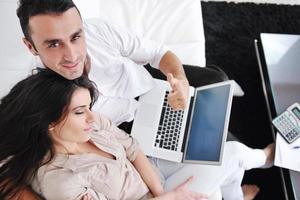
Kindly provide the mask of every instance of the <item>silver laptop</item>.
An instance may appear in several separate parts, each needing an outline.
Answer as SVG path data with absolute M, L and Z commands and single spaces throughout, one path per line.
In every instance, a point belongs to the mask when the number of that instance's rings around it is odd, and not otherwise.
M 156 85 L 151 91 L 139 97 L 139 105 L 132 128 L 131 135 L 137 139 L 142 149 L 146 155 L 176 162 L 195 163 L 220 165 L 222 161 L 223 148 L 226 140 L 231 108 L 233 93 L 234 81 L 227 81 L 208 85 L 196 88 L 190 87 L 190 97 L 187 109 L 180 111 L 175 111 L 171 109 L 167 102 L 167 96 L 171 88 L 167 81 L 155 79 Z

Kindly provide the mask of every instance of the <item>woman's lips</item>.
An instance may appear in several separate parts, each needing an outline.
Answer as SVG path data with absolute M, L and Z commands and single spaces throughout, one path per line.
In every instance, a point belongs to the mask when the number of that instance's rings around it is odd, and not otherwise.
M 92 129 L 92 127 L 87 127 L 89 128 L 85 128 L 84 131 L 86 132 L 90 132 Z

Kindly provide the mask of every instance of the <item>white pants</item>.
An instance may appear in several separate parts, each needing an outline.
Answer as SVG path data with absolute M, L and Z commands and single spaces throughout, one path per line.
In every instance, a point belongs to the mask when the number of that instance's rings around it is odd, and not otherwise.
M 260 167 L 264 165 L 266 160 L 266 156 L 263 150 L 259 149 L 252 149 L 239 142 L 231 141 L 230 142 L 226 142 L 223 157 L 222 165 L 220 166 L 193 164 L 187 164 L 177 163 L 155 158 L 150 158 L 151 162 L 157 167 L 159 174 L 164 182 L 164 186 L 167 191 L 172 189 L 181 183 L 189 177 L 194 176 L 194 181 L 189 185 L 189 189 L 203 193 L 209 196 L 221 188 L 222 197 L 226 200 L 243 200 L 243 195 L 241 187 L 241 184 L 245 170 L 247 170 Z

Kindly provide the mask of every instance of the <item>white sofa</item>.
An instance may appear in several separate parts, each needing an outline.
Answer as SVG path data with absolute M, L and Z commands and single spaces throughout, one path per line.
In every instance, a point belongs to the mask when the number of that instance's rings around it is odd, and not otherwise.
M 88 0 L 74 0 L 80 10 L 83 18 L 101 18 L 111 23 L 126 27 L 130 29 L 138 35 L 162 42 L 168 45 L 172 51 L 176 53 L 183 63 L 192 65 L 205 66 L 205 43 L 202 19 L 201 5 L 199 0 L 108 0 Z M 1 63 L 0 68 L 0 98 L 8 92 L 15 83 L 28 75 L 28 67 L 32 60 L 32 56 L 22 43 L 21 37 L 23 37 L 16 14 L 17 0 L 0 0 L 0 22 L 1 30 L 0 45 L 1 43 L 0 56 Z M 213 194 L 208 198 L 213 200 L 222 199 L 220 189 Z

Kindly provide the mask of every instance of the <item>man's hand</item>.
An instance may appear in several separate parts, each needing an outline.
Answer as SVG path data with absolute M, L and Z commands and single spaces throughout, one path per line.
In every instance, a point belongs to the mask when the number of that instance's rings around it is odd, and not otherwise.
M 175 110 L 185 109 L 187 105 L 187 101 L 189 96 L 189 83 L 187 79 L 177 79 L 170 73 L 167 74 L 167 79 L 171 86 L 172 90 L 168 97 L 168 102 L 171 107 Z

